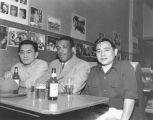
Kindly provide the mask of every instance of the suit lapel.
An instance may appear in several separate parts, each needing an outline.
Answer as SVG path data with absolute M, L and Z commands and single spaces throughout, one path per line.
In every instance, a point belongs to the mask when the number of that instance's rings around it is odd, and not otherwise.
M 64 68 L 59 75 L 59 77 L 63 77 L 70 72 L 70 71 L 75 64 L 76 63 L 75 60 L 76 62 L 76 57 L 74 55 L 68 62 L 65 66 Z M 61 70 L 62 68 L 62 63 L 61 65 Z

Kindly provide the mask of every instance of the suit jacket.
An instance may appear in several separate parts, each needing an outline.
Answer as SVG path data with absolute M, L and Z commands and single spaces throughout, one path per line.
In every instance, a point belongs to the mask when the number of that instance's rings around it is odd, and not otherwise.
M 62 63 L 58 60 L 60 59 L 57 59 L 51 62 L 50 65 L 50 71 L 52 68 L 56 68 L 57 78 L 58 80 L 59 78 L 59 88 L 60 86 L 61 84 L 61 87 L 66 85 L 68 79 L 72 79 L 73 81 L 74 88 L 73 93 L 80 93 L 80 92 L 83 88 L 85 85 L 89 71 L 90 71 L 90 67 L 88 63 L 88 62 L 85 61 L 76 57 L 74 54 L 73 56 L 66 64 L 63 70 L 62 67 Z

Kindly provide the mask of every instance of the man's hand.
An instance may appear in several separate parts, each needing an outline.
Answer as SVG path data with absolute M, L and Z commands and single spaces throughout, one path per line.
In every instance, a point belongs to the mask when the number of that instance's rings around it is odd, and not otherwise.
M 31 81 L 27 80 L 26 82 L 25 80 L 25 87 L 28 88 L 32 88 L 30 87 L 34 86 L 35 81 Z

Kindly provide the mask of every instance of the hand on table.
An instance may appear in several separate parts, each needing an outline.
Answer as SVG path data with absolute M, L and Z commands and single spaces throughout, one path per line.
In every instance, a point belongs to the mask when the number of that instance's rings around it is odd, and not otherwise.
M 27 80 L 26 82 L 25 80 L 25 87 L 27 88 L 31 88 L 33 85 L 34 87 L 35 81 L 31 81 Z

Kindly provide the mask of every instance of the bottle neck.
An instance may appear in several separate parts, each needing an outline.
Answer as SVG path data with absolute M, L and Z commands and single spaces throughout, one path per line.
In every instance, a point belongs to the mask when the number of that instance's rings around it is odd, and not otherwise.
M 18 71 L 18 69 L 15 69 L 16 74 Z

